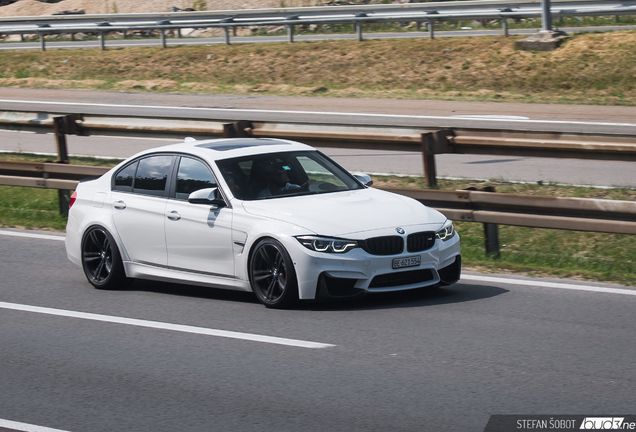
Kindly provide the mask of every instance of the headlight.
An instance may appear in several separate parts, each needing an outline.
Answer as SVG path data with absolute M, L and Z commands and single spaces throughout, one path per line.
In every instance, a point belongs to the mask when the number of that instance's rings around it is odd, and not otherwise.
M 436 236 L 437 238 L 443 240 L 441 241 L 446 241 L 452 238 L 455 234 L 455 230 L 452 221 L 448 220 L 447 220 L 442 229 L 436 232 Z
M 358 243 L 356 241 L 352 240 L 313 236 L 298 236 L 297 239 L 302 245 L 311 250 L 319 252 L 332 253 L 345 253 L 354 248 L 359 247 Z

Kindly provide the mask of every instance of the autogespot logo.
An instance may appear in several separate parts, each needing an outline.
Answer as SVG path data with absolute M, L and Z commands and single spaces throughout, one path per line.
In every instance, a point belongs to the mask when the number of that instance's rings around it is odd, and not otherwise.
M 636 416 L 632 415 L 613 416 L 609 415 L 601 416 L 569 415 L 491 415 L 484 432 L 511 432 L 515 430 L 523 431 L 528 430 L 535 432 L 574 432 L 580 430 L 590 430 L 594 431 L 613 430 L 627 430 L 636 431 Z
M 581 425 L 580 429 L 587 430 L 623 430 L 625 425 L 628 429 L 634 429 L 635 423 L 624 423 L 624 417 L 586 417 L 583 421 Z

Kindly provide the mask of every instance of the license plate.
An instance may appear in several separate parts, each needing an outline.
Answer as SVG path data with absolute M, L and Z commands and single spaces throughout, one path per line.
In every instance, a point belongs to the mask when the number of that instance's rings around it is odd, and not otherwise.
M 421 257 L 419 256 L 412 256 L 414 257 L 400 258 L 393 259 L 392 264 L 392 268 L 395 269 L 409 267 L 419 266 L 421 263 Z

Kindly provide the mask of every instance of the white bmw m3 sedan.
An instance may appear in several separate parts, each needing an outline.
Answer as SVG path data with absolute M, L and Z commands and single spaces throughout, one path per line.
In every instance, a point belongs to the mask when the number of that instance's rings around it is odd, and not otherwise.
M 451 221 L 437 211 L 409 198 L 370 187 L 371 179 L 364 175 L 352 175 L 318 150 L 300 143 L 277 139 L 234 138 L 183 142 L 144 151 L 124 161 L 99 178 L 82 181 L 72 196 L 66 235 L 66 248 L 69 260 L 82 267 L 89 282 L 98 289 L 121 289 L 136 278 L 255 292 L 259 301 L 271 308 L 289 307 L 297 300 L 358 297 L 370 292 L 383 292 L 452 284 L 460 279 L 461 267 L 460 241 Z

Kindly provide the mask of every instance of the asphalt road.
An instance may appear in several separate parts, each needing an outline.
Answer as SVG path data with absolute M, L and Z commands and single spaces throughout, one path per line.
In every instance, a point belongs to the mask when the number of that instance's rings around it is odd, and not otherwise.
M 289 311 L 268 310 L 257 303 L 251 294 L 139 281 L 123 292 L 94 291 L 79 269 L 67 261 L 61 238 L 12 237 L 0 229 L 0 417 L 0 428 L 36 431 L 22 424 L 74 432 L 127 431 L 482 431 L 491 414 L 634 414 L 636 369 L 634 344 L 636 289 L 570 281 L 560 286 L 549 280 L 490 275 L 491 279 L 469 272 L 461 282 L 445 289 L 373 296 L 354 303 L 308 303 Z M 323 348 L 311 348 L 194 333 L 192 329 L 219 330 L 329 344 Z M 112 322 L 121 317 L 138 320 L 125 323 Z
M 0 88 L 0 111 L 46 111 L 64 113 L 89 113 L 113 115 L 144 115 L 220 119 L 230 121 L 243 119 L 267 121 L 406 125 L 414 127 L 471 127 L 503 129 L 552 130 L 603 133 L 623 133 L 636 135 L 636 107 L 526 104 L 372 99 L 344 99 L 232 95 L 168 94 Z M 583 160 L 459 155 L 436 155 L 438 176 L 443 177 L 574 184 L 580 185 L 636 187 L 633 163 Z M 423 175 L 422 161 L 419 153 L 342 149 L 322 149 L 349 170 L 378 174 Z M 174 140 L 110 137 L 84 137 L 68 136 L 69 150 L 72 154 L 124 158 L 144 149 L 174 142 Z M 0 131 L 0 150 L 45 153 L 54 153 L 54 139 L 52 135 Z

